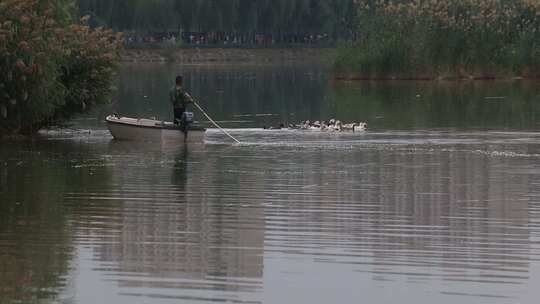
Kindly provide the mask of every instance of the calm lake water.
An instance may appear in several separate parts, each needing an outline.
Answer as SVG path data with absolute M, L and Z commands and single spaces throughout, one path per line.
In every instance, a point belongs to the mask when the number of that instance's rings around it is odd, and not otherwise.
M 70 128 L 48 131 L 31 141 L 0 143 L 0 304 L 9 303 L 317 303 L 537 303 L 540 296 L 540 84 L 532 82 L 431 83 L 427 82 L 333 83 L 323 67 L 195 67 L 158 65 L 123 67 L 114 104 L 75 120 Z M 186 76 L 186 86 L 205 108 L 243 143 L 237 146 L 216 130 L 208 130 L 205 143 L 188 147 L 113 141 L 102 121 L 107 113 L 171 118 L 166 92 L 177 72 Z M 259 127 L 310 119 L 331 119 L 368 122 L 368 132 L 324 134 L 282 130 L 268 131 Z

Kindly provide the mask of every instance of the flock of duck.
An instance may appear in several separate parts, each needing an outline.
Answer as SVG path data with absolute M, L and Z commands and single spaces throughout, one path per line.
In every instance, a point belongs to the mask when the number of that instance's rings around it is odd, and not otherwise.
M 317 131 L 334 132 L 352 131 L 353 132 L 365 131 L 367 127 L 367 123 L 363 122 L 344 123 L 339 120 L 334 119 L 330 119 L 328 122 L 324 121 L 318 121 L 312 122 L 308 120 L 302 122 L 298 124 L 289 124 L 288 129 Z M 285 129 L 285 124 L 281 124 L 277 127 L 264 127 L 264 129 Z

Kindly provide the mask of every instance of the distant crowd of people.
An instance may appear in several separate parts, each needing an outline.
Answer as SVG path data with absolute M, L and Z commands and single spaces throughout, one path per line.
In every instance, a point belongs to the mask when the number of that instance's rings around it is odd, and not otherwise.
M 227 45 L 231 46 L 238 45 L 255 45 L 260 46 L 268 45 L 291 44 L 324 45 L 331 42 L 330 36 L 325 33 L 254 33 L 213 31 L 207 32 L 159 32 L 148 34 L 124 34 L 124 45 L 130 45 L 141 44 L 164 43 L 192 45 Z

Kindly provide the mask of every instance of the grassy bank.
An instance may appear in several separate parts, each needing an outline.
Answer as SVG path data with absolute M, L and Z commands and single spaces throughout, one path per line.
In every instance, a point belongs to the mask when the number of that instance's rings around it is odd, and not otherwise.
M 428 1 L 416 0 L 399 1 L 395 0 L 381 0 L 377 1 L 367 1 L 359 7 L 358 28 L 360 35 L 359 41 L 340 47 L 335 64 L 336 77 L 359 79 L 420 79 L 505 78 L 516 77 L 535 78 L 540 76 L 540 2 L 531 0 L 502 1 L 498 0 L 432 0 Z

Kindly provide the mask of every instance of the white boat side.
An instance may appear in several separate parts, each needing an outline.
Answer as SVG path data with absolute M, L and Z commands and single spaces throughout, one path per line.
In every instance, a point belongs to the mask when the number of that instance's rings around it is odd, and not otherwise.
M 184 134 L 177 126 L 170 122 L 141 118 L 122 117 L 115 115 L 108 115 L 106 119 L 107 126 L 112 136 L 118 140 L 141 141 L 161 142 L 166 141 L 191 142 L 196 142 L 201 143 L 204 141 L 205 129 L 200 127 L 192 126 L 188 131 L 188 135 L 186 140 Z

